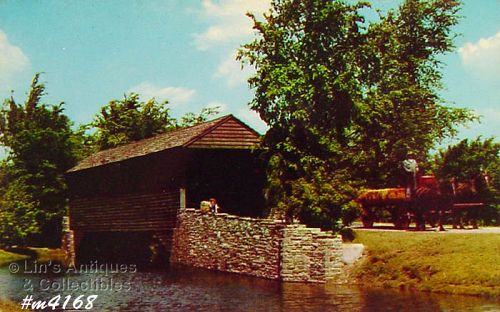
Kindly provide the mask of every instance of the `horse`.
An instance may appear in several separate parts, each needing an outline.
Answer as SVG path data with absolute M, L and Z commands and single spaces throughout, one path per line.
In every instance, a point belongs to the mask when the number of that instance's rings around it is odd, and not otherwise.
M 453 224 L 453 228 L 464 228 L 466 224 L 471 223 L 474 229 L 478 229 L 477 220 L 480 215 L 481 208 L 484 204 L 482 202 L 482 196 L 487 188 L 489 187 L 489 177 L 486 172 L 482 172 L 466 180 L 459 181 L 456 177 L 451 179 L 451 186 L 454 204 L 452 208 Z
M 417 185 L 414 192 L 412 203 L 412 210 L 415 218 L 416 228 L 420 230 L 425 230 L 425 223 L 428 222 L 431 227 L 438 226 L 439 231 L 444 231 L 444 218 L 446 211 L 450 209 L 452 205 L 452 200 L 442 189 L 442 184 L 436 179 L 434 175 L 428 176 L 420 176 L 417 181 Z

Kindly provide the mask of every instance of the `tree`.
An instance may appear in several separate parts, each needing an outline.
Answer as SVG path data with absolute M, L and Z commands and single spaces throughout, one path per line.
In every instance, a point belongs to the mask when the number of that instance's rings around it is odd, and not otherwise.
M 38 221 L 40 211 L 37 203 L 28 191 L 26 184 L 22 182 L 22 179 L 17 179 L 8 184 L 3 183 L 4 187 L 1 189 L 0 206 L 0 231 L 1 235 L 0 246 L 27 245 L 31 243 L 36 235 L 40 234 L 41 227 Z
M 100 149 L 104 149 L 113 147 L 152 136 L 166 131 L 170 128 L 175 127 L 175 120 L 169 116 L 169 108 L 165 105 L 169 102 L 159 103 L 153 99 L 146 102 L 139 101 L 139 95 L 133 93 L 129 95 L 125 95 L 123 100 L 111 100 L 108 105 L 101 108 L 100 114 L 96 116 L 92 125 L 97 128 L 97 143 Z
M 308 223 L 335 225 L 341 210 L 345 209 L 360 183 L 370 186 L 379 186 L 390 183 L 406 153 L 413 150 L 422 158 L 437 141 L 454 133 L 456 124 L 473 119 L 469 111 L 444 106 L 438 94 L 441 76 L 438 56 L 453 49 L 451 27 L 457 23 L 456 15 L 459 3 L 453 0 L 418 1 L 407 0 L 397 9 L 380 16 L 380 21 L 368 23 L 360 12 L 370 9 L 369 3 L 325 0 L 277 0 L 271 2 L 271 8 L 262 21 L 250 14 L 259 37 L 240 48 L 238 57 L 243 63 L 253 65 L 257 72 L 248 80 L 255 93 L 250 105 L 270 127 L 263 140 L 269 157 L 269 204 L 291 215 L 308 215 Z M 344 183 L 344 188 L 331 183 Z M 318 198 L 317 203 L 311 203 L 311 198 Z M 331 196 L 322 196 L 327 189 Z
M 171 116 L 167 101 L 159 103 L 153 98 L 145 102 L 140 101 L 138 94 L 132 93 L 128 95 L 125 93 L 123 100 L 112 100 L 106 106 L 102 107 L 100 112 L 95 118 L 88 128 L 95 127 L 96 131 L 93 135 L 85 135 L 86 128 L 80 129 L 80 141 L 95 142 L 98 150 L 101 150 L 114 147 L 134 141 L 143 139 L 181 127 L 191 126 L 204 121 L 209 117 L 218 113 L 218 108 L 205 108 L 197 115 L 193 113 L 189 113 L 183 116 L 180 121 Z
M 28 231 L 33 234 L 38 233 L 32 244 L 58 246 L 60 239 L 62 217 L 65 213 L 67 204 L 64 172 L 75 164 L 74 147 L 71 137 L 72 133 L 70 120 L 63 113 L 63 103 L 56 105 L 41 104 L 41 99 L 45 93 L 45 85 L 39 82 L 39 73 L 33 79 L 28 97 L 24 104 L 17 104 L 12 97 L 6 100 L 0 115 L 1 143 L 9 149 L 8 160 L 3 169 L 6 175 L 5 180 L 5 191 L 2 203 L 2 218 L 11 215 L 21 215 L 21 210 L 26 210 L 28 214 L 23 218 L 14 218 L 8 222 L 13 222 L 12 226 L 22 228 L 26 226 L 25 221 L 28 216 L 36 216 L 33 227 L 37 224 L 38 230 Z
M 360 77 L 363 85 L 364 99 L 360 108 L 361 114 L 357 124 L 356 139 L 356 149 L 361 156 L 359 165 L 369 187 L 381 187 L 400 185 L 404 180 L 400 164 L 408 152 L 412 152 L 419 160 L 425 160 L 429 151 L 444 139 L 456 134 L 456 126 L 477 119 L 469 110 L 447 106 L 438 93 L 442 89 L 441 74 L 442 65 L 439 59 L 440 55 L 454 50 L 452 28 L 458 21 L 459 0 L 437 0 L 429 1 L 407 0 L 396 10 L 391 10 L 384 16 L 380 16 L 380 22 L 370 24 L 367 34 L 367 39 L 359 54 L 364 57 L 359 61 L 364 74 Z M 378 138 L 374 140 L 374 133 Z
M 255 96 L 250 105 L 270 127 L 263 142 L 269 152 L 270 164 L 269 170 L 270 204 L 290 216 L 306 216 L 311 224 L 319 224 L 330 228 L 334 226 L 342 208 L 353 197 L 331 182 L 340 180 L 337 175 L 344 176 L 348 158 L 344 151 L 348 150 L 352 121 L 356 118 L 357 108 L 361 99 L 361 86 L 357 81 L 356 53 L 365 40 L 362 30 L 363 17 L 358 13 L 360 9 L 366 7 L 365 3 L 351 5 L 338 1 L 272 1 L 271 9 L 263 22 L 250 15 L 260 36 L 251 43 L 244 45 L 239 54 L 241 60 L 255 66 L 257 72 L 248 82 L 255 91 Z M 332 192 L 329 196 L 320 196 L 327 188 Z M 346 179 L 343 183 L 349 185 L 354 179 Z

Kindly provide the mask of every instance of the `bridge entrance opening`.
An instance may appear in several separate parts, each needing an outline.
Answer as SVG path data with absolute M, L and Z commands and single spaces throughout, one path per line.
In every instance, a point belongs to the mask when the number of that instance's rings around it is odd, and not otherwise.
M 135 265 L 140 269 L 144 269 L 162 267 L 164 268 L 168 262 L 169 250 L 164 246 L 153 232 L 142 231 L 138 232 L 127 232 L 95 232 L 85 233 L 78 246 L 77 255 L 77 263 L 82 264 L 96 263 L 101 264 L 118 264 Z

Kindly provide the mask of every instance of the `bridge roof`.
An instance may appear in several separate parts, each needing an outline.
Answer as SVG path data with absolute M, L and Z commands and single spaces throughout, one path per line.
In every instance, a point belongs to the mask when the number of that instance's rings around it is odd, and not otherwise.
M 69 173 L 100 166 L 122 161 L 155 153 L 178 147 L 191 148 L 226 149 L 251 149 L 257 147 L 260 142 L 260 135 L 253 129 L 232 115 L 227 115 L 217 119 L 205 122 L 191 127 L 183 128 L 154 136 L 152 137 L 98 152 L 84 159 L 68 171 Z

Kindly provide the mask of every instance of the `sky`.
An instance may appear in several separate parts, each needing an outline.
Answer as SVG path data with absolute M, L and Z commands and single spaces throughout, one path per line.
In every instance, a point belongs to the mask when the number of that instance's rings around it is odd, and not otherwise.
M 121 99 L 125 93 L 136 92 L 145 100 L 155 96 L 160 101 L 168 99 L 174 116 L 179 116 L 187 112 L 198 112 L 205 107 L 219 106 L 222 115 L 231 113 L 262 133 L 267 129 L 256 113 L 248 110 L 248 103 L 253 97 L 246 81 L 252 72 L 248 67 L 243 69 L 235 59 L 236 50 L 242 44 L 250 41 L 254 35 L 251 22 L 244 14 L 249 11 L 259 14 L 269 8 L 269 0 L 211 0 L 113 1 L 109 0 L 71 1 L 28 1 L 0 0 L 0 101 L 12 95 L 19 103 L 23 102 L 33 75 L 40 71 L 48 93 L 43 102 L 54 104 L 64 101 L 66 114 L 77 124 L 90 123 L 101 107 L 113 99 Z M 461 34 L 455 41 L 458 50 L 442 57 L 445 89 L 441 94 L 452 106 L 472 108 L 481 117 L 481 123 L 472 124 L 469 128 L 460 128 L 458 139 L 467 138 L 500 136 L 500 0 L 464 0 L 461 23 L 454 30 Z M 397 5 L 400 0 L 373 0 L 374 6 L 389 7 Z

